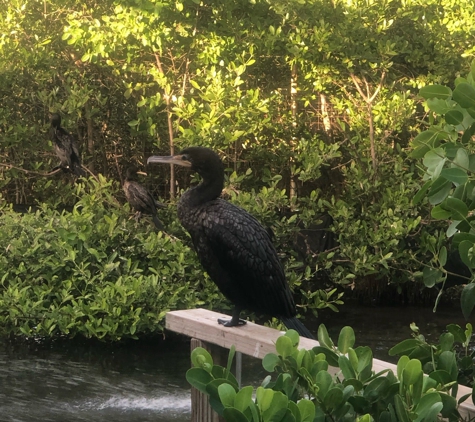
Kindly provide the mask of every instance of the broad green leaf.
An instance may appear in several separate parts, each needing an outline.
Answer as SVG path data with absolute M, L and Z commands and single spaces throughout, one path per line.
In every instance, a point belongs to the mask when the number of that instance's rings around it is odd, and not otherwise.
M 465 83 L 461 83 L 457 85 L 453 93 L 452 98 L 460 105 L 465 108 L 475 107 L 475 88 L 470 85 L 471 84 Z
M 412 199 L 412 203 L 415 205 L 416 205 L 425 197 L 427 192 L 431 186 L 433 182 L 432 180 L 428 180 L 416 194 Z
M 396 345 L 389 350 L 388 354 L 391 356 L 400 355 L 413 350 L 419 344 L 417 340 L 415 339 L 406 339 Z M 405 364 L 407 363 L 406 361 Z
M 388 378 L 384 377 L 377 377 L 370 382 L 366 387 L 364 391 L 364 397 L 368 399 L 371 402 L 376 402 L 382 399 L 380 398 L 386 396 L 390 385 Z
M 466 341 L 466 337 L 464 331 L 459 325 L 455 324 L 450 324 L 446 327 L 448 331 L 448 332 L 452 334 L 454 336 L 454 340 L 463 343 Z
M 267 410 L 270 406 L 272 402 L 272 400 L 274 396 L 274 391 L 270 389 L 265 389 L 262 387 L 258 387 L 257 391 L 256 392 L 256 397 L 259 408 L 263 411 Z
M 440 145 L 440 141 L 444 138 L 445 133 L 438 130 L 433 129 L 429 129 L 425 131 L 418 134 L 412 141 L 412 145 L 415 150 L 410 155 L 415 158 L 420 158 L 424 157 L 426 153 L 430 151 L 431 149 L 436 148 Z
M 441 281 L 443 277 L 443 273 L 438 269 L 437 268 L 425 267 L 423 270 L 423 281 L 425 286 L 429 288 L 433 287 L 437 282 Z
M 347 353 L 349 348 L 354 346 L 355 340 L 355 334 L 353 329 L 349 326 L 344 326 L 340 332 L 338 340 L 338 349 L 341 353 L 345 354 Z
M 456 126 L 462 123 L 464 118 L 463 114 L 460 111 L 456 110 L 450 110 L 445 114 L 445 118 L 446 122 L 452 125 Z
M 240 411 L 243 412 L 249 407 L 253 401 L 252 399 L 253 387 L 251 386 L 247 386 L 239 390 L 234 400 L 234 407 Z
M 448 104 L 448 101 L 444 99 L 435 98 L 431 98 L 426 100 L 426 103 L 429 109 L 439 115 L 444 115 L 449 111 L 453 109 L 452 105 Z
M 283 336 L 282 336 L 277 339 L 276 344 L 276 350 L 280 356 L 281 355 L 284 358 L 290 356 L 293 350 L 293 346 L 292 341 L 289 337 Z
M 207 393 L 206 387 L 213 379 L 209 372 L 201 368 L 194 367 L 196 368 L 190 368 L 186 373 L 186 378 L 189 383 L 194 387 L 203 393 Z
M 465 240 L 461 242 L 460 243 L 458 247 L 460 257 L 463 262 L 467 267 L 471 268 L 475 268 L 475 260 L 474 251 L 473 246 L 474 248 L 474 243 L 470 241 L 466 240 Z M 464 292 L 467 287 L 471 285 L 472 284 L 470 284 L 466 286 L 462 292 L 462 297 L 463 299 Z M 463 311 L 463 307 L 462 305 L 462 309 Z
M 331 339 L 328 334 L 328 332 L 324 324 L 320 324 L 319 329 L 318 327 L 317 337 L 320 344 L 320 345 L 325 347 L 329 349 L 333 349 L 334 345 Z
M 461 305 L 463 314 L 466 319 L 468 319 L 475 305 L 475 285 L 474 283 L 470 283 L 465 286 L 462 292 L 461 297 Z
M 301 399 L 297 404 L 298 407 L 300 411 L 301 422 L 313 422 L 315 417 L 315 404 L 309 400 L 305 399 Z
M 218 393 L 222 404 L 226 407 L 233 407 L 234 405 L 234 400 L 236 396 L 236 392 L 234 388 L 229 384 L 221 384 L 218 388 Z
M 281 362 L 281 358 L 277 355 L 273 353 L 267 353 L 269 354 L 265 355 L 262 361 L 262 364 L 265 370 L 269 372 L 273 372 L 276 366 Z
M 312 349 L 316 355 L 320 354 L 324 354 L 327 361 L 329 365 L 336 367 L 338 367 L 338 356 L 336 353 L 329 349 L 325 347 L 319 346 L 317 346 Z
M 447 261 L 447 248 L 444 246 L 442 246 L 439 252 L 438 258 L 441 266 L 445 266 L 445 265 Z
M 433 98 L 438 98 L 445 99 L 450 98 L 452 94 L 452 90 L 449 87 L 441 85 L 436 84 L 432 85 L 429 85 L 424 87 L 419 90 L 419 95 L 426 99 Z
M 334 388 L 329 389 L 325 396 L 324 401 L 324 405 L 329 409 L 333 409 L 337 407 L 342 403 L 343 397 L 343 392 L 340 388 L 336 387 L 332 387 Z
M 341 355 L 338 360 L 339 366 L 345 379 L 356 378 L 356 374 L 349 360 L 346 356 Z
M 202 368 L 203 368 L 209 372 L 211 372 L 211 371 L 213 367 L 213 360 L 209 352 L 203 348 L 202 347 L 198 347 L 194 349 L 193 350 L 191 354 L 191 359 L 192 363 L 195 367 Z
M 234 408 L 229 407 L 224 409 L 223 414 L 224 419 L 228 422 L 249 422 L 249 421 L 245 415 L 239 410 L 235 408 Z
M 436 422 L 438 419 L 438 413 L 442 410 L 443 404 L 439 393 L 435 392 L 431 392 L 422 396 L 415 409 L 417 416 L 416 422 Z
M 466 204 L 462 201 L 457 198 L 449 197 L 441 204 L 445 209 L 452 211 L 452 219 L 457 220 L 464 220 L 467 216 L 468 212 L 468 208 Z
M 434 181 L 428 193 L 429 201 L 431 205 L 436 205 L 440 203 L 447 198 L 450 193 L 452 189 L 452 183 L 443 177 L 440 177 Z
M 408 387 L 415 384 L 423 375 L 422 366 L 421 362 L 417 359 L 411 359 L 404 368 L 403 373 L 403 383 Z
M 431 215 L 434 219 L 441 220 L 445 220 L 451 217 L 452 213 L 453 212 L 446 210 L 442 205 L 438 205 L 431 209 Z
M 455 167 L 453 168 L 446 168 L 441 170 L 440 175 L 442 177 L 454 183 L 456 186 L 465 184 L 468 180 L 467 172 L 463 170 L 460 168 Z
M 470 165 L 469 160 L 469 155 L 466 149 L 462 148 L 459 148 L 454 159 L 454 163 L 460 167 L 466 170 L 468 170 Z
M 440 370 L 444 370 L 448 372 L 451 376 L 453 381 L 457 381 L 458 371 L 457 362 L 455 352 L 451 351 L 444 351 L 438 356 L 437 368 Z
M 412 421 L 408 412 L 400 395 L 396 394 L 394 398 L 395 403 L 395 407 L 396 413 L 398 417 L 398 422 L 412 422 Z
M 285 336 L 291 339 L 293 347 L 298 347 L 299 343 L 300 336 L 296 330 L 290 329 L 285 334 Z

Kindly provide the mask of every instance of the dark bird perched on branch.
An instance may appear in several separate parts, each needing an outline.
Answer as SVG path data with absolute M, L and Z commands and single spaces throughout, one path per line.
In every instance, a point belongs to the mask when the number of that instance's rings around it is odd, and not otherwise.
M 82 169 L 80 155 L 76 141 L 72 135 L 68 133 L 65 129 L 61 127 L 61 116 L 57 113 L 51 114 L 51 123 L 50 134 L 51 138 L 54 142 L 54 146 L 56 154 L 61 162 L 59 167 L 65 171 L 69 171 L 78 176 L 85 176 L 84 170 Z
M 137 174 L 146 174 L 139 171 L 136 167 L 129 167 L 126 172 L 126 176 L 123 188 L 128 202 L 136 210 L 136 222 L 140 219 L 142 213 L 152 215 L 153 222 L 158 230 L 163 231 L 164 228 L 157 216 L 157 208 L 164 208 L 166 206 L 156 201 L 148 191 L 141 185 L 137 181 Z
M 202 182 L 184 193 L 178 203 L 178 216 L 182 225 L 190 234 L 196 251 L 202 265 L 221 291 L 235 306 L 231 321 L 217 320 L 226 326 L 236 326 L 246 324 L 239 318 L 241 310 L 245 309 L 277 317 L 289 328 L 295 329 L 304 337 L 313 338 L 312 334 L 296 317 L 296 307 L 281 264 L 267 230 L 252 216 L 244 210 L 220 198 L 224 183 L 224 167 L 218 155 L 210 149 L 201 147 L 189 147 L 177 155 L 164 157 L 154 156 L 148 158 L 148 163 L 164 163 L 175 164 L 191 168 L 202 177 Z

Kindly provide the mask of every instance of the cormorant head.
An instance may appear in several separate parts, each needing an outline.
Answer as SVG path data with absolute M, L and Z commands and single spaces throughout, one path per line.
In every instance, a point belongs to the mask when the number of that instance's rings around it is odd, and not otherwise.
M 222 162 L 217 153 L 210 149 L 205 147 L 190 147 L 183 150 L 178 154 L 171 156 L 152 156 L 148 158 L 147 163 L 165 163 L 174 164 L 190 168 L 199 174 L 205 179 L 224 178 L 224 167 Z
M 141 171 L 140 172 L 136 166 L 132 165 L 133 166 L 128 167 L 126 171 L 126 176 L 125 180 L 128 181 L 138 180 L 137 179 L 137 175 L 142 175 L 147 176 L 147 173 Z
M 50 117 L 51 125 L 56 128 L 60 127 L 61 123 L 61 116 L 57 113 L 52 113 Z

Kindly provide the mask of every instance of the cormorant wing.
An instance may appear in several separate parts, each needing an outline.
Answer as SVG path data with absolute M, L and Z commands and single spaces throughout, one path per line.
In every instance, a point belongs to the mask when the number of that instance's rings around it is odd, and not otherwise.
M 209 259 L 204 259 L 203 265 L 213 279 L 211 272 L 216 271 L 215 277 L 227 278 L 223 282 L 229 285 L 223 287 L 218 280 L 214 280 L 222 290 L 224 294 L 227 287 L 232 291 L 227 294 L 229 299 L 239 306 L 255 311 L 277 316 L 295 316 L 295 306 L 292 295 L 286 281 L 283 269 L 269 235 L 261 224 L 252 216 L 241 208 L 221 199 L 217 199 L 208 205 L 203 223 L 203 229 L 211 252 L 217 260 L 220 270 L 208 268 L 211 264 Z

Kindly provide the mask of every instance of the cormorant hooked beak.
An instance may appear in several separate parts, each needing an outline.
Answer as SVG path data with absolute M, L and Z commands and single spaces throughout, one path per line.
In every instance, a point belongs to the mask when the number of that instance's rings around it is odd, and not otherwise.
M 193 165 L 192 164 L 189 160 L 188 156 L 184 154 L 177 154 L 179 155 L 167 156 L 150 156 L 147 160 L 147 164 L 155 163 L 174 164 L 186 167 L 190 167 Z

